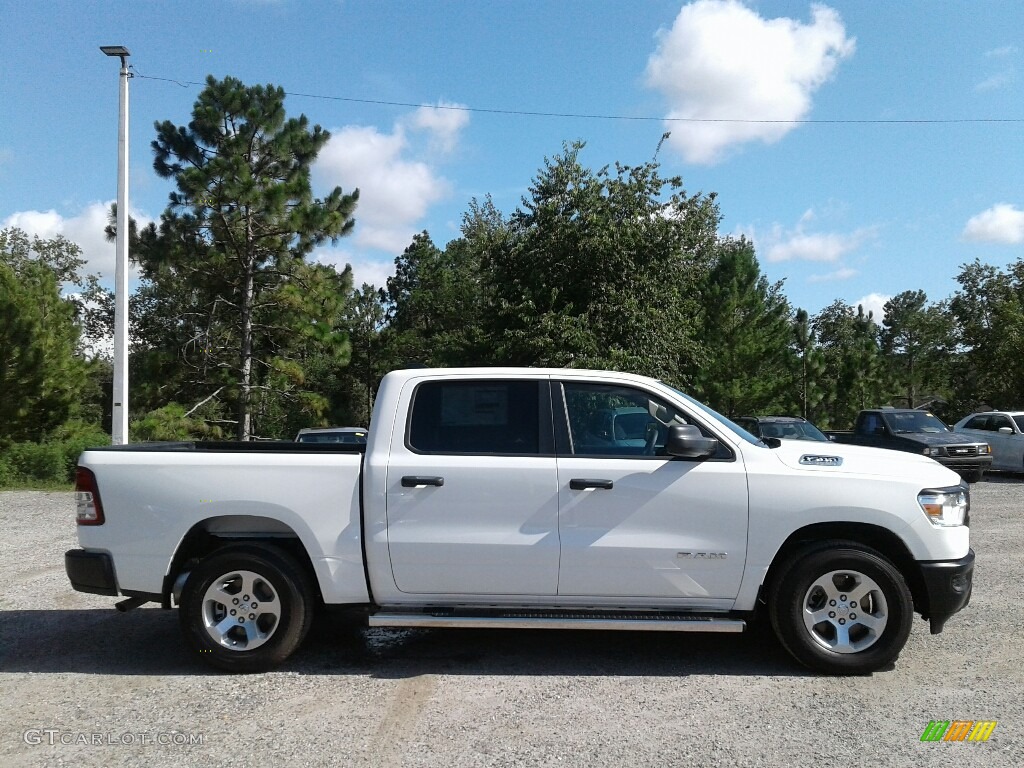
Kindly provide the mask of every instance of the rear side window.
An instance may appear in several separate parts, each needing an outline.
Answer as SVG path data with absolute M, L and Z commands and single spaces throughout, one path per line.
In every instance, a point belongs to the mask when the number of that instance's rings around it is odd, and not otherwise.
M 420 384 L 414 395 L 408 435 L 408 447 L 418 452 L 452 454 L 504 454 L 535 455 L 539 453 L 539 410 L 538 381 L 483 381 L 433 381 Z

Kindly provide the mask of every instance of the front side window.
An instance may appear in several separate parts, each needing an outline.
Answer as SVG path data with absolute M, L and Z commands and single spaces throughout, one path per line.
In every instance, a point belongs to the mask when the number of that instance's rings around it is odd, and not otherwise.
M 964 429 L 985 430 L 989 429 L 989 416 L 975 416 L 966 423 Z
M 433 381 L 420 384 L 414 395 L 407 443 L 412 450 L 425 453 L 460 454 L 505 454 L 534 455 L 539 453 L 539 408 L 538 385 L 537 381 L 475 381 Z
M 563 387 L 566 420 L 568 425 L 567 452 L 579 456 L 606 456 L 623 457 L 666 456 L 665 448 L 669 427 L 693 423 L 677 407 L 656 396 L 635 388 L 622 386 L 571 382 L 564 382 Z M 721 446 L 722 458 L 731 458 L 732 454 L 725 446 Z
M 996 415 L 992 417 L 991 430 L 998 432 L 999 429 L 1004 427 L 1012 429 L 1012 424 L 1008 416 Z

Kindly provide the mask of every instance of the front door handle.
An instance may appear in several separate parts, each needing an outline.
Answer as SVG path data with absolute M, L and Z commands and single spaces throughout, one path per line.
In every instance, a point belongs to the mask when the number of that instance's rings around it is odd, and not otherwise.
M 574 478 L 570 480 L 569 487 L 573 490 L 600 489 L 613 489 L 613 481 L 605 479 Z
M 402 487 L 414 487 L 431 486 L 440 487 L 444 485 L 444 478 L 440 476 L 403 476 L 401 480 Z

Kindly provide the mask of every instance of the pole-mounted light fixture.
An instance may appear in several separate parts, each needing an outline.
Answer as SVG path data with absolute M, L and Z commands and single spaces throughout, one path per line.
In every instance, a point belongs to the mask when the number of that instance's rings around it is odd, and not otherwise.
M 116 445 L 128 442 L 128 306 L 127 283 L 128 241 L 128 83 L 130 76 L 127 60 L 131 52 L 124 46 L 100 46 L 100 50 L 107 56 L 119 57 L 121 61 L 120 82 L 118 149 L 118 185 L 116 227 L 114 339 L 113 360 L 112 426 L 112 443 Z

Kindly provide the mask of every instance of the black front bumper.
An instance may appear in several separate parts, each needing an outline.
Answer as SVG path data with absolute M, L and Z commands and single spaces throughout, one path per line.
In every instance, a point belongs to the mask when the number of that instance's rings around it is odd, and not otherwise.
M 975 472 L 985 472 L 989 470 L 993 462 L 993 457 L 990 455 L 960 456 L 932 456 L 932 458 L 948 468 L 963 474 Z
M 972 591 L 975 554 L 971 548 L 966 556 L 960 560 L 920 562 L 919 565 L 925 589 L 927 603 L 921 612 L 924 617 L 930 620 L 931 634 L 940 633 L 946 620 L 969 604 Z
M 112 561 L 109 554 L 76 549 L 67 551 L 65 555 L 65 569 L 73 588 L 77 591 L 94 594 L 113 596 L 117 596 L 119 593 Z

